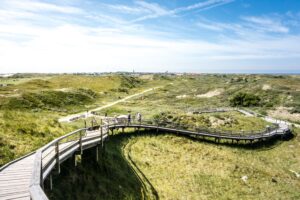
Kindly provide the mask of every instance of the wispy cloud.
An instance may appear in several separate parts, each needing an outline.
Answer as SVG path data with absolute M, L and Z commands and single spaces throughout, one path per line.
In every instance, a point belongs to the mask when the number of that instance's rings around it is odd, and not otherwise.
M 132 21 L 134 22 L 138 22 L 150 19 L 153 19 L 164 16 L 172 16 L 180 13 L 189 11 L 194 10 L 198 10 L 198 11 L 202 10 L 206 10 L 211 8 L 219 6 L 233 2 L 235 0 L 206 0 L 208 1 L 201 2 L 183 7 L 176 8 L 171 10 L 162 8 L 162 7 L 157 4 L 153 3 L 147 3 L 143 1 L 138 1 L 138 4 L 152 11 L 152 13 L 138 18 Z
M 256 28 L 257 30 L 264 31 L 279 33 L 287 33 L 289 32 L 289 28 L 283 25 L 280 21 L 273 18 L 267 17 L 260 17 L 254 16 L 251 16 L 247 17 L 243 17 L 242 19 L 250 23 L 249 26 L 252 26 L 252 28 Z
M 207 9 L 219 6 L 230 3 L 236 0 L 206 0 L 208 1 L 201 2 L 184 7 L 181 7 L 173 10 L 172 12 L 177 13 L 198 9 Z
M 149 13 L 151 12 L 147 9 L 142 7 L 134 6 L 136 7 L 131 6 L 123 5 L 116 4 L 118 5 L 112 5 L 108 4 L 110 5 L 105 5 L 109 8 L 117 11 L 122 13 L 129 14 L 142 14 Z
M 69 6 L 65 6 L 59 5 L 59 6 L 54 4 L 36 1 L 37 0 L 21 0 L 23 1 L 17 0 L 4 0 L 4 1 L 9 7 L 13 7 L 15 9 L 19 9 L 24 11 L 43 12 L 47 11 L 50 12 L 55 12 L 67 14 L 77 14 L 82 13 L 82 10 L 80 8 Z
M 220 32 L 225 31 L 232 31 L 237 33 L 244 29 L 241 24 L 227 23 L 218 22 L 212 21 L 206 19 L 202 19 L 196 23 L 197 27 L 203 28 L 204 29 L 208 29 L 208 30 Z
M 290 28 L 282 23 L 279 17 L 275 18 L 271 16 L 265 16 L 246 16 L 240 17 L 238 22 L 232 23 L 218 22 L 205 19 L 201 19 L 196 23 L 197 27 L 211 31 L 218 32 L 222 34 L 233 34 L 246 38 L 256 37 L 263 36 L 270 37 L 269 33 L 284 34 L 289 34 Z

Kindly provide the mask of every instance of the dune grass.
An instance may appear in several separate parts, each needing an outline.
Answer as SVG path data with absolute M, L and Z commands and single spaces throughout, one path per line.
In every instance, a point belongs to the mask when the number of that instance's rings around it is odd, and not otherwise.
M 33 113 L 18 111 L 14 111 L 4 110 L 0 112 L 0 166 L 12 160 L 28 153 L 39 148 L 52 140 L 79 127 L 75 125 L 71 125 L 60 124 L 57 120 L 57 115 L 47 112 L 41 112 Z
M 60 176 L 56 176 L 54 184 L 54 191 L 48 191 L 54 199 L 142 199 L 141 194 L 146 194 L 147 199 L 154 199 L 153 192 L 157 193 L 159 199 L 299 199 L 300 195 L 299 191 L 300 183 L 293 171 L 299 172 L 300 160 L 298 155 L 300 144 L 299 135 L 288 141 L 281 141 L 250 147 L 242 146 L 213 145 L 209 142 L 163 133 L 158 134 L 147 132 L 129 132 L 112 136 L 106 142 L 106 150 L 99 163 L 95 163 L 94 150 L 86 152 L 83 156 L 86 160 L 78 167 L 65 172 Z M 143 186 L 138 179 L 154 188 L 143 190 Z M 78 191 L 73 192 L 74 184 L 79 185 Z M 138 171 L 138 173 L 133 173 L 132 169 Z M 247 177 L 244 182 L 241 177 Z M 136 165 L 131 169 L 130 165 Z M 299 133 L 299 129 L 295 131 Z
M 157 191 L 160 199 L 298 199 L 300 196 L 299 190 L 300 184 L 299 179 L 290 170 L 299 172 L 300 160 L 298 155 L 300 143 L 299 137 L 284 143 L 279 142 L 273 146 L 267 148 L 261 147 L 255 150 L 214 145 L 185 138 L 172 135 L 147 136 L 140 136 L 130 140 L 132 159 L 149 180 Z M 244 182 L 241 178 L 246 175 L 248 179 Z

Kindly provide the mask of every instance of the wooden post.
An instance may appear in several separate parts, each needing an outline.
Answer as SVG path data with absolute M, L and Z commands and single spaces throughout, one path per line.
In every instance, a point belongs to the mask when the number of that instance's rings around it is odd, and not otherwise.
M 74 160 L 74 166 L 77 167 L 76 154 L 74 152 L 73 156 Z
M 109 122 L 108 120 L 107 129 L 107 139 L 109 139 L 109 128 L 110 130 L 109 126 Z
M 82 131 L 80 131 L 79 145 L 80 149 L 80 154 L 81 156 L 83 151 L 82 146 Z
M 60 172 L 60 167 L 59 152 L 59 142 L 56 143 L 56 149 L 55 147 L 56 151 L 56 159 L 57 171 L 59 175 Z
M 87 133 L 87 124 L 86 120 L 84 121 L 85 127 L 85 133 Z
M 98 163 L 99 159 L 99 149 L 97 144 L 96 149 L 96 160 Z
M 52 174 L 50 174 L 50 189 L 52 192 L 53 187 Z
M 100 129 L 101 139 L 101 145 L 103 149 L 103 143 L 104 145 L 103 141 L 104 143 L 103 138 L 103 129 L 102 124 Z

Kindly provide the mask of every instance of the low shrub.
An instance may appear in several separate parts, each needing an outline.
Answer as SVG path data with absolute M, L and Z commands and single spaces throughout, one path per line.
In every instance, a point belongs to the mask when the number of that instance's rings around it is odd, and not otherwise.
M 230 102 L 231 106 L 241 106 L 246 107 L 255 106 L 259 106 L 261 102 L 261 101 L 260 97 L 250 93 L 248 93 L 238 92 L 231 100 L 230 98 Z

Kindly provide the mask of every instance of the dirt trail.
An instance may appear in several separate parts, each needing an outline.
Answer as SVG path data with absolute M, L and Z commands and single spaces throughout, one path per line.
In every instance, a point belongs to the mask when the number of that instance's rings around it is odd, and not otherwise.
M 92 112 L 97 111 L 113 106 L 117 104 L 125 101 L 132 98 L 139 96 L 143 94 L 154 90 L 159 88 L 161 87 L 154 87 L 135 94 L 131 95 L 119 100 L 113 102 L 108 104 L 91 110 L 87 112 L 83 112 L 66 116 L 59 119 L 59 122 L 70 122 L 80 118 L 85 118 L 93 115 Z

